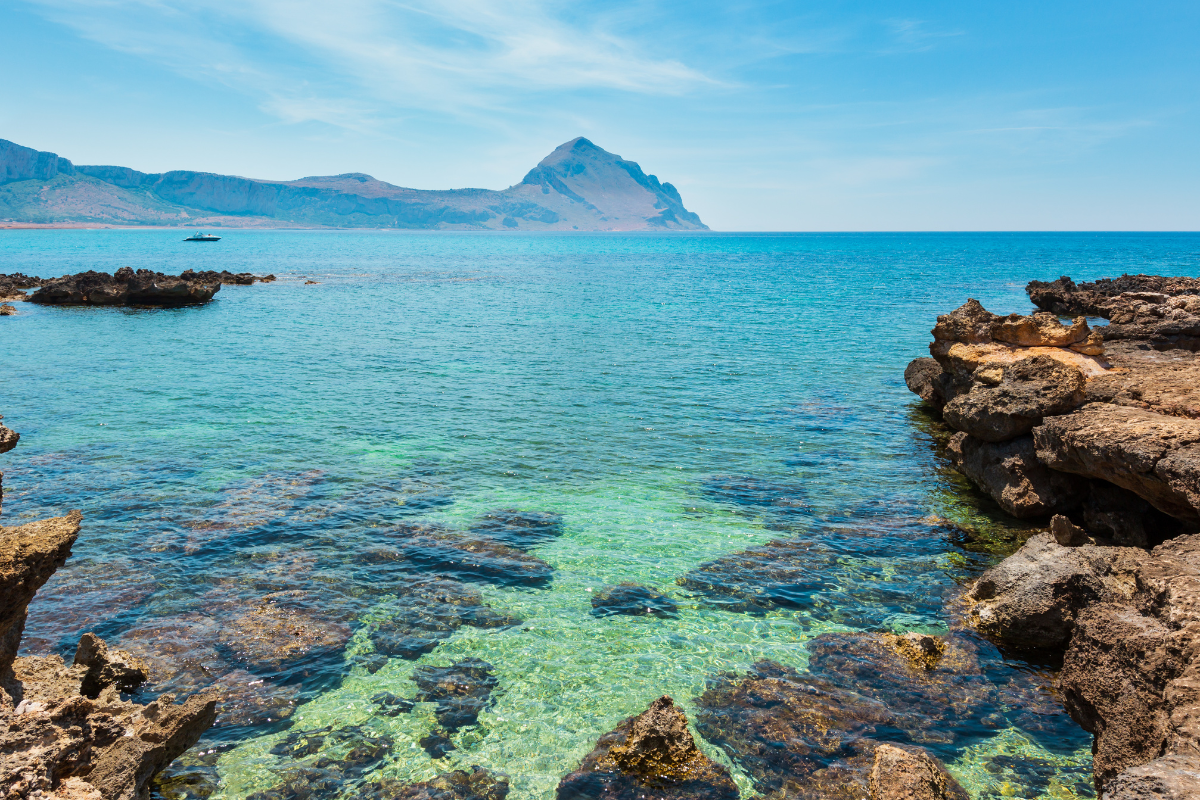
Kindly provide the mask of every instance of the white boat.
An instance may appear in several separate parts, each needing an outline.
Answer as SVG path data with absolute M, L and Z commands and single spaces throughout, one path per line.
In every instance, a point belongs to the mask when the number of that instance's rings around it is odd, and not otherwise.
M 196 232 L 191 236 L 182 241 L 203 242 L 212 242 L 219 241 L 221 237 L 200 232 Z

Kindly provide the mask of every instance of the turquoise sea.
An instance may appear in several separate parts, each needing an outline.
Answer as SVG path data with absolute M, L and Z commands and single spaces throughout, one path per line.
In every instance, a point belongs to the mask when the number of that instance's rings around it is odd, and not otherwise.
M 3 461 L 5 526 L 82 508 L 85 525 L 72 557 L 31 606 L 25 652 L 66 654 L 87 629 L 132 648 L 166 619 L 191 635 L 169 640 L 193 678 L 253 685 L 252 713 L 219 728 L 182 761 L 180 785 L 163 786 L 166 797 L 242 798 L 277 785 L 295 761 L 279 745 L 298 730 L 351 730 L 376 746 L 357 777 L 325 788 L 327 796 L 355 797 L 355 781 L 384 775 L 412 781 L 476 763 L 512 776 L 512 798 L 546 800 L 603 733 L 666 693 L 693 715 L 707 678 L 767 658 L 804 670 L 810 639 L 831 631 L 948 632 L 947 599 L 965 582 L 1018 546 L 1030 527 L 1007 519 L 948 470 L 937 454 L 938 426 L 903 385 L 903 367 L 926 350 L 934 318 L 974 296 L 993 312 L 1029 312 L 1024 283 L 1068 274 L 1079 280 L 1130 272 L 1200 273 L 1200 236 L 1164 234 L 506 234 L 224 230 L 218 244 L 185 244 L 179 231 L 0 231 L 0 271 L 48 276 L 132 266 L 176 274 L 187 268 L 274 273 L 277 283 L 224 287 L 207 306 L 169 310 L 36 307 L 0 320 L 0 412 L 22 441 Z M 948 735 L 927 743 L 975 797 L 1090 797 L 1090 740 L 1053 703 L 1051 667 L 979 644 L 985 676 L 1010 698 L 944 723 Z M 444 564 L 395 567 L 378 550 L 419 530 L 486 530 L 486 516 L 502 509 L 546 514 L 554 533 L 528 549 L 554 571 L 535 579 L 501 572 L 466 574 Z M 413 697 L 413 670 L 470 657 L 492 664 L 496 685 L 476 721 L 450 734 L 455 750 L 435 761 L 419 742 L 437 725 L 432 702 L 389 717 L 378 696 Z M 406 607 L 406 586 L 434 574 L 457 578 L 510 624 L 444 629 L 426 653 L 381 655 L 377 632 Z M 749 607 L 680 583 L 697 566 L 774 539 L 810 543 L 808 574 Z M 315 655 L 247 665 L 238 637 L 252 635 L 253 624 L 229 625 L 268 596 L 283 598 L 326 647 Z M 679 608 L 674 616 L 593 615 L 592 595 L 622 581 L 665 593 Z M 710 742 L 704 750 L 731 767 L 747 799 L 752 777 Z

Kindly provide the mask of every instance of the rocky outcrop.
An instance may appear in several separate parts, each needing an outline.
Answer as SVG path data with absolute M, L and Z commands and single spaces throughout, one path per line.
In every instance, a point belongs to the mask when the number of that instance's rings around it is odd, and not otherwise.
M 1142 275 L 1124 275 L 1119 278 L 1076 284 L 1066 275 L 1053 282 L 1031 282 L 1026 289 L 1030 298 L 1038 307 L 1057 314 L 1083 314 L 1110 319 L 1110 324 L 1102 331 L 1105 342 L 1121 340 L 1143 340 L 1161 349 L 1180 348 L 1194 351 L 1200 349 L 1200 279 Z
M 177 705 L 172 695 L 164 695 L 146 706 L 122 700 L 119 692 L 131 690 L 145 678 L 145 668 L 128 654 L 110 650 L 101 639 L 89 633 L 82 638 L 70 668 L 57 656 L 15 658 L 28 604 L 38 590 L 67 558 L 80 530 L 80 513 L 74 512 L 68 516 L 0 530 L 0 683 L 0 784 L 6 788 L 5 798 L 37 797 L 51 794 L 106 800 L 145 800 L 152 776 L 191 746 L 212 723 L 216 713 L 215 696 L 194 696 Z
M 1070 510 L 1078 506 L 1087 491 L 1087 483 L 1077 477 L 1050 469 L 1038 459 L 1033 437 L 1025 436 L 1007 442 L 990 443 L 961 432 L 952 437 L 946 449 L 947 454 L 958 469 L 986 494 L 993 498 L 1008 514 L 1021 519 L 1039 517 Z
M 225 270 L 219 271 L 206 270 L 202 271 L 186 270 L 179 275 L 180 279 L 208 284 L 217 283 L 224 285 L 251 285 L 256 282 L 274 282 L 277 278 L 272 274 L 261 276 L 257 276 L 250 273 L 231 273 Z
M 557 788 L 557 800 L 673 800 L 677 799 L 716 800 L 736 800 L 740 794 L 728 770 L 700 752 L 687 726 L 687 719 L 670 697 L 662 696 L 641 714 L 625 720 L 613 731 L 601 737 L 595 748 L 574 771 L 562 779 Z
M 0 316 L 11 316 L 16 315 L 17 312 L 15 307 L 11 305 L 7 304 L 0 304 Z
M 210 301 L 221 286 L 221 282 L 175 277 L 143 269 L 135 271 L 124 266 L 113 275 L 92 271 L 45 281 L 29 298 L 31 302 L 48 305 L 147 306 L 176 306 L 200 304 Z
M 1162 512 L 1186 521 L 1200 523 L 1200 420 L 1165 415 L 1133 407 L 1094 403 L 1071 414 L 1048 419 L 1033 432 L 1038 460 L 1055 470 L 1105 480 L 1136 493 Z
M 943 409 L 944 418 L 950 426 L 985 442 L 1004 442 L 1027 434 L 1047 416 L 1066 413 L 1084 401 L 1084 378 L 1079 370 L 1045 355 L 1020 360 L 1001 369 L 976 371 L 978 385 L 948 402 Z

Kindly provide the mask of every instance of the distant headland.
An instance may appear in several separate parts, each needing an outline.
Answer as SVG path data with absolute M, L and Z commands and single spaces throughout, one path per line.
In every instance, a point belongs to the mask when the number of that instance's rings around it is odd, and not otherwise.
M 0 139 L 0 227 L 19 225 L 72 226 L 331 227 L 484 230 L 708 230 L 697 214 L 687 210 L 676 187 L 644 172 L 636 162 L 625 160 L 580 137 L 559 146 L 515 185 L 500 191 L 482 189 L 420 190 L 398 187 L 360 172 L 279 182 L 183 170 L 150 174 L 119 166 L 74 165 L 69 159 Z

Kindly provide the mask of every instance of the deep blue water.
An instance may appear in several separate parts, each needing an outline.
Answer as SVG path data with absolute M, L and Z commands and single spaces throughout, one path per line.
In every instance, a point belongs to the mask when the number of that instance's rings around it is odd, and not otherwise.
M 4 462 L 4 525 L 81 508 L 86 522 L 70 563 L 38 595 L 27 628 L 26 651 L 67 653 L 85 629 L 130 643 L 160 620 L 226 621 L 271 592 L 288 590 L 303 613 L 339 625 L 347 645 L 315 659 L 237 672 L 289 693 L 292 729 L 354 724 L 392 743 L 378 774 L 421 780 L 452 767 L 481 764 L 513 775 L 513 797 L 546 797 L 603 732 L 665 692 L 689 706 L 709 675 L 768 657 L 803 669 L 810 638 L 831 630 L 946 631 L 945 599 L 1027 534 L 954 478 L 934 452 L 935 426 L 903 384 L 903 366 L 925 352 L 934 318 L 974 296 L 995 312 L 1029 311 L 1025 282 L 1068 274 L 1079 280 L 1132 272 L 1200 274 L 1200 236 L 1178 234 L 515 234 L 227 231 L 218 244 L 185 244 L 179 231 L 0 231 L 0 271 L 52 276 L 90 269 L 226 269 L 279 275 L 277 284 L 224 287 L 207 306 L 174 310 L 46 308 L 20 303 L 18 316 L 0 319 L 0 412 L 23 439 Z M 524 619 L 519 628 L 460 627 L 418 660 L 394 657 L 374 673 L 364 668 L 374 628 L 398 602 L 392 575 L 361 556 L 402 525 L 418 522 L 470 529 L 495 508 L 561 514 L 561 534 L 531 550 L 554 570 L 541 584 L 494 576 L 469 579 L 495 611 Z M 953 741 L 932 746 L 976 797 L 1088 794 L 1090 739 L 1052 708 L 1036 731 L 1007 705 L 993 716 L 952 721 Z M 431 726 L 431 710 L 381 717 L 369 700 L 382 690 L 408 694 L 414 665 L 447 663 L 471 655 L 494 665 L 500 685 L 477 725 L 456 734 L 457 751 L 437 762 L 416 744 Z M 821 548 L 813 582 L 788 587 L 763 609 L 733 609 L 676 582 L 703 563 L 773 539 L 808 539 Z M 209 742 L 222 797 L 240 797 L 278 781 L 280 723 L 224 726 Z M 591 615 L 590 593 L 623 580 L 654 587 L 680 606 L 675 618 Z M 995 684 L 1047 688 L 1048 672 L 982 644 Z M 196 647 L 220 663 L 209 674 L 230 674 L 237 647 L 228 632 Z

